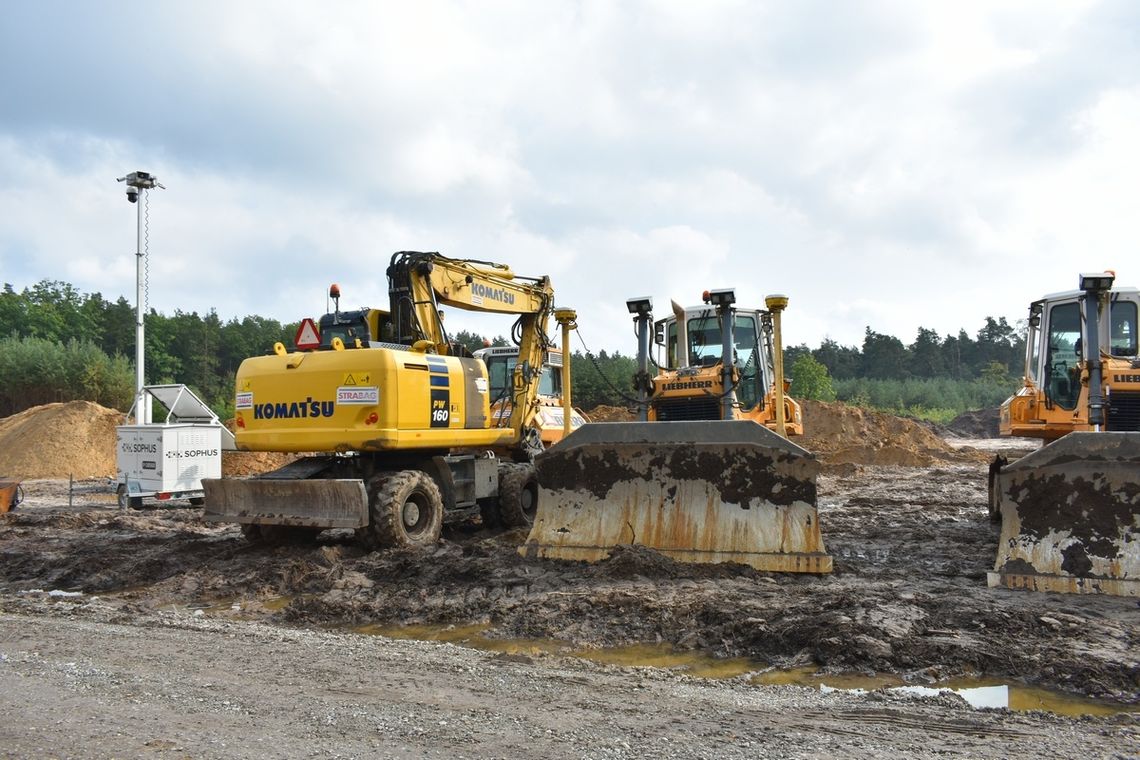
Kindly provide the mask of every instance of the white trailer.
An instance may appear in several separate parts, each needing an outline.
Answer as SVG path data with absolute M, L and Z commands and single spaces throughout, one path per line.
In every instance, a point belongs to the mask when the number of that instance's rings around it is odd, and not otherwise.
M 235 450 L 235 438 L 213 412 L 186 385 L 152 385 L 143 387 L 134 407 L 127 417 L 139 420 L 138 407 L 144 403 L 149 407 L 152 398 L 168 410 L 164 421 L 145 424 L 128 424 L 117 427 L 117 466 L 116 489 L 120 507 L 140 508 L 145 498 L 163 501 L 173 499 L 189 499 L 195 506 L 203 503 L 204 492 L 201 479 L 221 477 L 222 450 Z

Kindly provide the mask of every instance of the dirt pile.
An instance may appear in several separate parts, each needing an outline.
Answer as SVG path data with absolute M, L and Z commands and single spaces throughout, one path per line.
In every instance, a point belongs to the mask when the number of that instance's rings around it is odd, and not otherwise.
M 587 412 L 587 417 L 592 422 L 619 422 L 632 421 L 636 420 L 636 415 L 625 407 L 600 405 Z
M 815 453 L 825 464 L 884 465 L 927 467 L 942 462 L 966 462 L 985 461 L 986 455 L 973 450 L 955 449 L 921 423 L 908 419 L 838 403 L 803 401 L 805 435 L 796 442 Z
M 110 478 L 116 475 L 116 427 L 124 422 L 124 413 L 86 401 L 75 401 L 37 406 L 6 418 L 0 418 L 0 475 L 23 480 L 73 477 L 77 479 Z M 269 452 L 225 452 L 223 456 L 223 477 L 245 477 L 273 470 L 295 459 L 294 455 Z
M 966 438 L 996 438 L 1000 436 L 999 413 L 999 408 L 995 407 L 988 409 L 968 411 L 959 415 L 946 426 L 946 430 L 949 435 Z
M 38 406 L 0 420 L 0 474 L 22 479 L 61 478 L 94 478 L 114 476 L 116 468 L 115 427 L 123 422 L 124 413 L 87 401 L 75 401 Z

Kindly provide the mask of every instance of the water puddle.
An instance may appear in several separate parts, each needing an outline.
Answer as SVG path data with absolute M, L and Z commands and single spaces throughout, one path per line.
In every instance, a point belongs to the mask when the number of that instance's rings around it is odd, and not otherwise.
M 863 692 L 885 689 L 898 693 L 921 697 L 933 697 L 947 691 L 959 696 L 976 709 L 991 708 L 1004 708 L 1015 711 L 1040 710 L 1071 717 L 1086 715 L 1106 716 L 1126 712 L 1140 711 L 1138 707 L 1062 693 L 1025 685 L 984 678 L 959 678 L 928 686 L 907 685 L 899 676 L 892 674 L 820 674 L 812 667 L 761 673 L 751 678 L 749 682 L 759 685 L 775 685 L 788 684 L 812 687 L 824 692 L 835 691 L 854 691 Z
M 934 696 L 948 691 L 958 695 L 975 708 L 1005 708 L 1015 711 L 1041 710 L 1065 716 L 1104 715 L 1139 711 L 1137 707 L 1081 697 L 992 679 L 956 679 L 929 686 L 909 686 L 900 676 L 892 674 L 820 674 L 814 666 L 782 670 L 765 670 L 766 664 L 750 658 L 717 659 L 697 652 L 677 650 L 667 644 L 646 644 L 600 649 L 573 649 L 564 642 L 550 639 L 505 639 L 488 637 L 489 624 L 458 626 L 419 625 L 401 626 L 375 624 L 353 627 L 352 632 L 397 639 L 446 642 L 481 650 L 518 655 L 536 655 L 548 654 L 582 658 L 601 664 L 628 667 L 649 667 L 668 670 L 698 678 L 725 679 L 751 674 L 750 683 L 757 686 L 786 685 L 804 686 L 823 691 L 852 691 L 865 692 L 885 689 L 918 697 Z

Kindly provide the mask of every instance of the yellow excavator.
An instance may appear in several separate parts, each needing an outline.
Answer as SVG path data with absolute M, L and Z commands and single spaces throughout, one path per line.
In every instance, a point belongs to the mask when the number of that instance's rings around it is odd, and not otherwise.
M 1081 274 L 1079 290 L 1053 294 L 1031 303 L 1023 388 L 1001 405 L 1000 434 L 1041 439 L 1046 445 L 1011 463 L 999 456 L 990 467 L 990 517 L 1002 524 L 995 570 L 988 575 L 989 586 L 1073 593 L 1102 593 L 1127 596 L 1140 596 L 1140 357 L 1138 351 L 1140 292 L 1134 288 L 1113 288 L 1114 272 Z
M 765 571 L 827 573 L 833 569 L 819 530 L 816 488 L 819 465 L 811 454 L 788 440 L 786 433 L 803 433 L 800 406 L 784 394 L 780 316 L 788 301 L 781 295 L 767 298 L 768 311 L 735 308 L 734 290 L 706 291 L 704 306 L 686 310 L 674 305 L 674 315 L 654 324 L 650 298 L 631 298 L 626 304 L 635 321 L 638 343 L 639 422 L 587 424 L 536 458 L 540 493 L 538 513 L 526 543 L 519 550 L 524 556 L 593 561 L 603 559 L 618 545 L 644 545 L 680 561 L 702 563 L 737 562 Z M 649 375 L 651 334 L 666 352 L 655 377 Z
M 236 443 L 238 450 L 306 453 L 287 466 L 254 479 L 205 479 L 205 519 L 239 523 L 248 539 L 274 542 L 311 537 L 327 528 L 352 528 L 364 547 L 417 546 L 437 542 L 443 522 L 481 515 L 509 525 L 525 526 L 532 522 L 538 491 L 531 457 L 542 448 L 535 426 L 542 364 L 550 343 L 545 332 L 551 315 L 564 324 L 573 323 L 574 311 L 556 308 L 549 277 L 523 278 L 501 263 L 447 258 L 441 254 L 405 251 L 394 254 L 387 270 L 390 309 L 339 310 L 339 288 L 330 292 L 337 308 L 319 320 L 319 343 L 310 350 L 289 351 L 279 342 L 272 355 L 249 358 L 242 362 L 236 377 Z M 511 408 L 508 424 L 500 425 L 491 417 L 488 366 L 447 337 L 439 309 L 443 306 L 519 316 L 514 331 L 518 344 L 510 380 Z

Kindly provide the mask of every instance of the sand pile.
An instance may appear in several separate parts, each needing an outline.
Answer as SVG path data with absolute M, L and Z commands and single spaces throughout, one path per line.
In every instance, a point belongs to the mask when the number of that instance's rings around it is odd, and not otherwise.
M 836 403 L 803 401 L 805 435 L 795 441 L 815 453 L 826 464 L 889 465 L 923 467 L 951 461 L 965 462 L 986 461 L 986 455 L 978 451 L 956 449 L 922 424 L 910 419 Z
M 20 479 L 53 478 L 87 478 L 114 477 L 116 468 L 116 426 L 123 422 L 124 413 L 87 401 L 75 401 L 64 403 L 53 403 L 31 408 L 0 420 L 0 474 Z
M 116 427 L 125 421 L 122 412 L 83 400 L 65 403 L 54 403 L 31 408 L 6 418 L 0 418 L 0 475 L 22 480 L 65 478 L 113 478 L 116 474 Z M 266 452 L 225 452 L 222 467 L 224 477 L 243 477 L 273 470 L 293 460 L 294 455 Z
M 636 415 L 625 407 L 600 405 L 585 413 L 591 422 L 617 422 L 632 421 L 636 420 Z
M 805 435 L 792 440 L 813 452 L 827 465 L 889 465 L 923 467 L 949 461 L 968 462 L 985 460 L 986 456 L 975 451 L 955 449 L 922 422 L 838 403 L 803 401 Z M 635 415 L 624 407 L 599 406 L 587 413 L 592 422 L 614 422 L 635 420 Z

